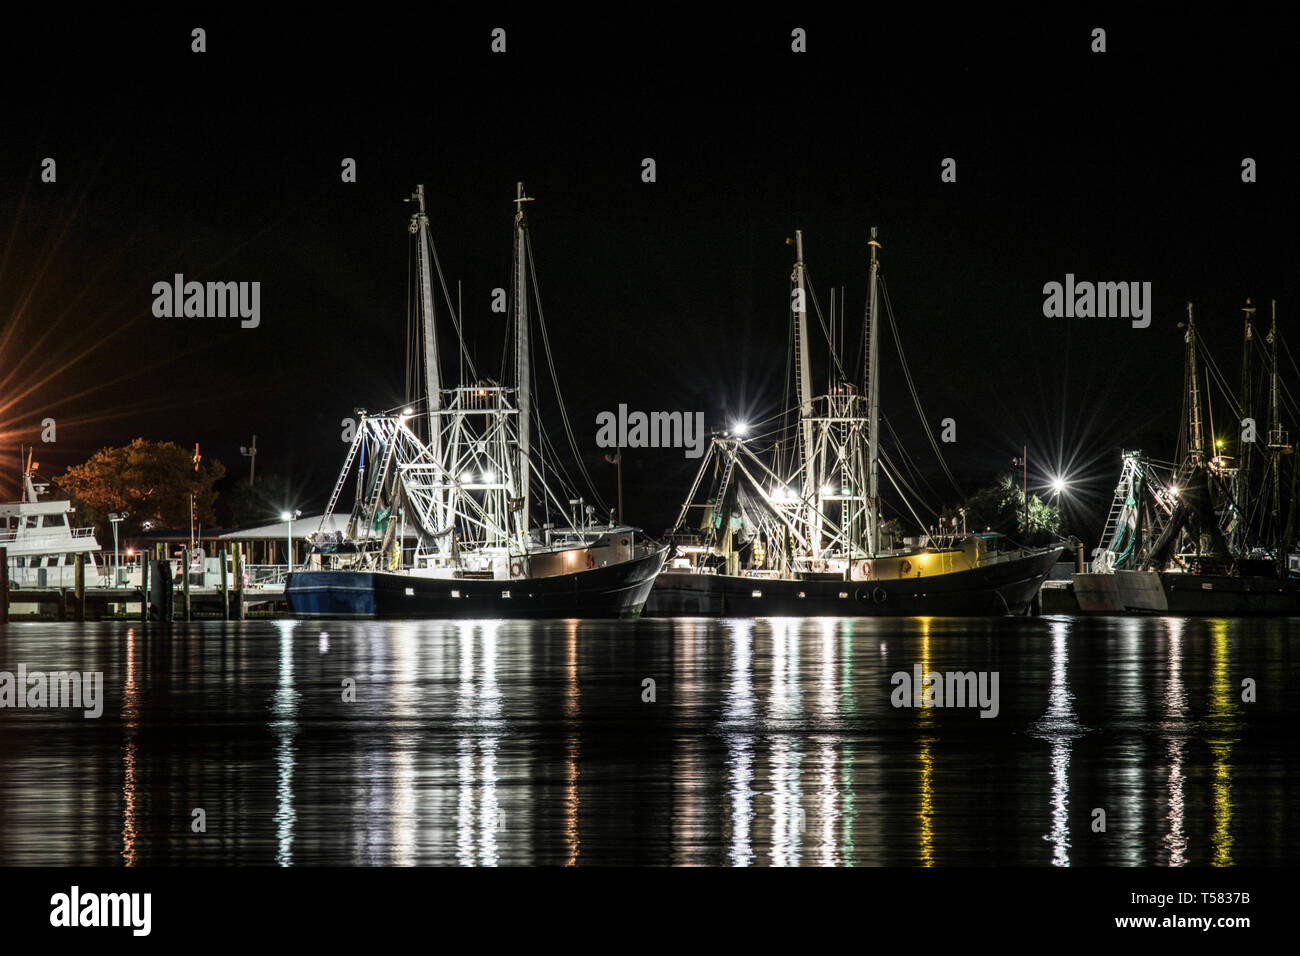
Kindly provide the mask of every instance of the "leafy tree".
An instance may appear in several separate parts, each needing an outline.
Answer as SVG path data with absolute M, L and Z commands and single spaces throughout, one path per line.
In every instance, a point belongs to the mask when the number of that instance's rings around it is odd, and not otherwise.
M 130 513 L 120 528 L 127 535 L 138 533 L 147 522 L 149 528 L 189 528 L 191 493 L 198 519 L 203 524 L 214 525 L 217 493 L 212 486 L 226 473 L 220 461 L 203 459 L 196 471 L 191 451 L 169 442 L 152 442 L 137 438 L 129 446 L 100 449 L 84 464 L 71 467 L 55 482 L 77 501 L 85 518 L 98 527 L 105 527 L 109 513 L 124 510 Z
M 1004 534 L 1011 538 L 1033 544 L 1053 539 L 1060 534 L 1061 520 L 1058 510 L 1031 493 L 1029 497 L 1028 529 L 1025 528 L 1025 498 L 1022 489 L 1011 475 L 1003 475 L 995 484 L 979 489 L 965 503 L 967 529 L 973 533 L 987 529 Z

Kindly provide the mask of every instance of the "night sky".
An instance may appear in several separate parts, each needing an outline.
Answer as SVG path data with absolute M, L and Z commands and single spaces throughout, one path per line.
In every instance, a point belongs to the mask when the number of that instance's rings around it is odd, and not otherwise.
M 719 20 L 633 8 L 573 24 L 488 12 L 450 21 L 433 5 L 411 18 L 368 22 L 362 13 L 291 23 L 214 14 L 34 24 L 0 35 L 4 119 L 0 164 L 0 495 L 16 497 L 19 444 L 39 443 L 43 417 L 57 419 L 57 443 L 36 450 L 46 476 L 135 436 L 201 446 L 233 475 L 248 474 L 238 448 L 258 434 L 258 474 L 288 476 L 304 513 L 323 508 L 345 453 L 339 421 L 355 408 L 385 409 L 403 402 L 410 207 L 401 200 L 425 183 L 434 238 L 453 291 L 459 279 L 478 366 L 497 375 L 506 322 L 488 309 L 492 288 L 509 284 L 514 183 L 524 181 L 542 303 L 578 438 L 607 501 L 614 498 L 614 473 L 595 444 L 595 414 L 605 409 L 704 411 L 707 428 L 771 417 L 784 408 L 790 238 L 801 227 L 813 286 L 824 311 L 831 286 L 845 286 L 856 329 L 866 297 L 868 227 L 880 227 L 882 270 L 929 422 L 955 417 L 959 442 L 944 449 L 966 493 L 1003 470 L 1027 443 L 1034 488 L 1063 472 L 1072 482 L 1066 519 L 1090 543 L 1099 532 L 1125 447 L 1172 457 L 1181 401 L 1182 321 L 1186 300 L 1235 389 L 1243 301 L 1276 299 L 1284 337 L 1297 327 L 1293 45 L 1279 23 L 1137 22 L 1120 15 L 949 18 L 936 12 L 846 21 L 822 14 Z M 244 331 L 236 319 L 155 319 L 151 286 L 178 273 L 189 279 L 262 282 L 261 327 Z M 1125 319 L 1044 319 L 1042 285 L 1071 273 L 1091 281 L 1151 281 L 1152 326 L 1134 330 Z M 656 534 L 674 519 L 698 463 L 671 449 L 626 452 L 627 518 Z M 883 372 L 883 410 L 948 501 L 889 345 Z M 507 54 L 489 52 L 491 28 L 507 29 Z M 808 30 L 808 54 L 790 53 L 792 28 Z M 190 53 L 192 27 L 206 28 L 208 53 Z M 1093 26 L 1107 28 L 1107 53 L 1090 53 Z M 358 182 L 340 182 L 342 158 L 357 159 Z M 1242 184 L 1241 160 L 1256 159 L 1259 182 Z M 957 183 L 939 181 L 943 158 L 957 159 Z M 39 181 L 45 156 L 57 160 L 57 183 Z M 656 159 L 657 183 L 641 182 L 642 158 Z M 813 378 L 823 390 L 826 358 L 820 348 Z

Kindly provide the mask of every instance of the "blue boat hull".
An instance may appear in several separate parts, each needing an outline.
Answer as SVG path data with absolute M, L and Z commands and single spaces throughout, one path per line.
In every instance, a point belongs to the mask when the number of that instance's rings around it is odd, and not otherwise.
M 453 619 L 476 618 L 601 618 L 638 617 L 665 559 L 667 548 L 619 564 L 548 577 L 503 580 L 471 578 L 430 578 L 395 572 L 371 572 L 336 570 L 295 572 L 289 576 L 284 596 L 291 616 L 308 618 Z

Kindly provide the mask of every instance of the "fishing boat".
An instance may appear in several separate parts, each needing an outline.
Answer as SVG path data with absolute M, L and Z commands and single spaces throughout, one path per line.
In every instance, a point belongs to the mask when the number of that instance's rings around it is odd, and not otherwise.
M 1278 376 L 1276 302 L 1262 348 L 1267 365 L 1268 419 L 1263 442 L 1256 440 L 1252 356 L 1261 346 L 1254 329 L 1254 307 L 1246 303 L 1241 383 L 1236 397 L 1222 390 L 1230 421 L 1243 423 L 1237 441 L 1214 438 L 1205 424 L 1211 369 L 1224 384 L 1197 331 L 1193 306 L 1188 303 L 1184 337 L 1184 409 L 1175 461 L 1158 461 L 1138 451 L 1124 451 L 1120 478 L 1101 540 L 1088 570 L 1073 575 L 1074 596 L 1083 612 L 1192 615 L 1284 615 L 1300 613 L 1300 555 L 1295 550 L 1295 470 L 1292 464 L 1288 516 L 1282 517 L 1283 464 L 1292 462 L 1293 447 L 1282 424 L 1282 391 Z M 1202 368 L 1207 382 L 1202 390 Z M 1227 453 L 1235 444 L 1237 455 Z
M 1026 613 L 1064 547 L 1024 548 L 995 533 L 968 533 L 960 523 L 935 526 L 910 539 L 897 533 L 885 521 L 879 480 L 883 471 L 919 528 L 926 528 L 901 491 L 905 482 L 881 447 L 877 230 L 871 229 L 868 302 L 862 333 L 863 379 L 854 382 L 844 368 L 844 318 L 837 325 L 833 306 L 827 335 L 831 370 L 825 395 L 813 395 L 808 310 L 810 299 L 801 231 L 796 231 L 790 302 L 794 404 L 775 437 L 735 432 L 714 437 L 679 515 L 674 532 L 675 551 L 668 568 L 659 576 L 646 608 L 647 615 L 759 616 L 998 615 Z M 902 352 L 886 294 L 886 312 Z
M 577 491 L 541 422 L 535 421 L 530 291 L 536 293 L 523 185 L 519 183 L 515 200 L 512 328 L 500 377 L 479 375 L 464 339 L 462 317 L 442 285 L 458 347 L 461 382 L 448 386 L 442 378 L 439 330 L 435 322 L 433 275 L 443 275 L 431 237 L 423 185 L 409 199 L 417 205 L 408 228 L 416 244 L 417 295 L 410 325 L 417 346 L 407 383 L 422 378 L 423 394 L 403 407 L 376 414 L 360 411 L 356 431 L 303 569 L 288 575 L 285 594 L 290 613 L 301 617 L 488 618 L 627 617 L 639 614 L 669 549 L 613 516 L 597 521 L 597 506 Z M 536 321 L 563 425 L 579 473 L 587 477 L 561 397 L 538 296 Z M 355 492 L 350 517 L 343 532 L 325 530 L 349 487 Z M 596 503 L 601 501 L 588 477 L 586 485 Z
M 20 588 L 62 588 L 75 586 L 76 557 L 83 555 L 85 580 L 89 582 L 100 573 L 94 561 L 101 550 L 92 527 L 74 527 L 75 507 L 69 500 L 39 500 L 48 488 L 48 483 L 36 479 L 32 457 L 29 453 L 22 478 L 22 496 L 19 502 L 0 504 L 0 545 L 7 553 L 7 571 L 11 585 Z

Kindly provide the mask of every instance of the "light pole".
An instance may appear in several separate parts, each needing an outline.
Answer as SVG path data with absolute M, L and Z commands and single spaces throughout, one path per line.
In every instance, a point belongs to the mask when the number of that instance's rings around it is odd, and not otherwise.
M 109 513 L 109 519 L 112 527 L 114 539 L 114 575 L 115 579 L 114 584 L 120 583 L 120 577 L 121 579 L 118 535 L 118 526 L 126 517 L 130 517 L 128 511 Z
M 286 554 L 287 570 L 287 574 L 292 572 L 292 519 L 301 515 L 301 509 L 295 509 L 292 513 L 287 511 L 281 513 L 281 520 L 287 521 L 286 541 L 287 549 Z
M 250 458 L 250 488 L 253 486 L 255 473 L 255 459 L 257 452 L 257 436 L 253 435 L 251 446 L 241 446 L 240 451 L 242 456 Z

